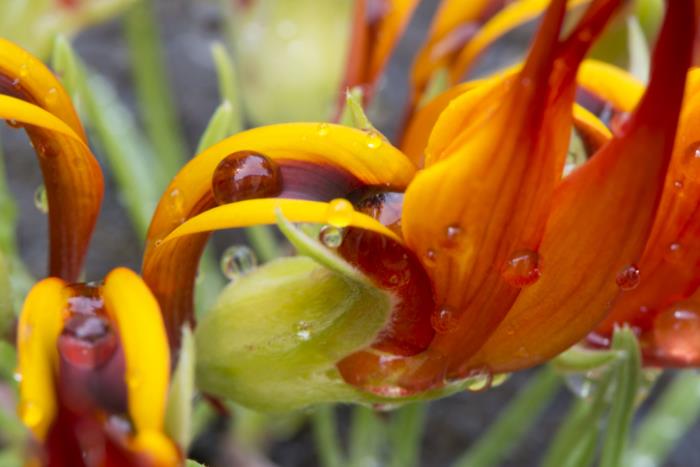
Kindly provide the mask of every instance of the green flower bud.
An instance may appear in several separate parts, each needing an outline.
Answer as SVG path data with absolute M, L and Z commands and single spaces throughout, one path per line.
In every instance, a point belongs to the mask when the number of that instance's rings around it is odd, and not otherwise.
M 214 307 L 201 321 L 196 329 L 197 367 L 197 384 L 202 391 L 228 398 L 253 409 L 268 411 L 287 411 L 318 403 L 339 401 L 350 402 L 381 402 L 376 397 L 362 392 L 344 382 L 334 365 L 342 358 L 371 344 L 389 318 L 392 300 L 388 294 L 368 284 L 330 270 L 307 257 L 295 257 L 275 260 L 236 280 L 223 291 Z

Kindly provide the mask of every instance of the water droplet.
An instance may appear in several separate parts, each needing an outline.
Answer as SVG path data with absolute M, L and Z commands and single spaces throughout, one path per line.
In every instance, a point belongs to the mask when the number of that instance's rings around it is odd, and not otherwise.
M 666 258 L 669 262 L 674 263 L 680 263 L 683 258 L 683 249 L 681 244 L 677 242 L 672 242 L 669 246 L 667 251 Z
M 52 86 L 47 92 L 44 98 L 44 102 L 46 106 L 52 106 L 56 104 L 58 99 L 58 92 L 56 88 Z
M 184 209 L 185 198 L 181 190 L 177 188 L 175 188 L 170 191 L 169 195 L 170 199 L 170 206 L 174 217 L 180 221 L 184 221 L 185 214 Z
M 341 246 L 343 239 L 343 230 L 333 226 L 327 225 L 322 228 L 319 234 L 319 239 L 326 247 L 331 248 L 337 248 Z
M 510 377 L 510 373 L 501 373 L 492 376 L 491 387 L 492 388 L 494 388 L 500 386 L 506 382 Z
M 483 391 L 491 387 L 492 379 L 492 375 L 485 371 L 483 371 L 469 376 L 466 386 L 466 389 L 471 392 L 478 392 Z
M 686 363 L 700 363 L 700 304 L 689 301 L 683 301 L 675 304 L 658 315 L 654 321 L 653 335 L 656 345 L 665 355 Z
M 296 326 L 296 335 L 299 340 L 304 341 L 308 341 L 311 337 L 311 332 L 309 323 L 305 321 L 300 321 Z
M 435 250 L 433 249 L 429 249 L 426 251 L 425 258 L 425 262 L 427 266 L 434 267 L 436 263 L 437 258 L 437 254 Z
M 502 276 L 505 281 L 512 286 L 517 287 L 523 287 L 532 284 L 538 280 L 541 274 L 539 267 L 540 258 L 537 252 L 529 250 L 523 250 L 515 253 L 505 262 L 502 272 Z
M 446 227 L 445 232 L 445 236 L 444 247 L 449 248 L 454 248 L 458 246 L 463 233 L 462 228 L 458 225 L 454 224 Z
M 23 423 L 27 426 L 31 428 L 37 427 L 42 421 L 44 416 L 41 409 L 38 405 L 31 401 L 24 400 L 20 402 L 18 412 L 19 410 L 19 416 Z
M 155 248 L 156 247 L 159 247 L 163 242 L 163 240 L 161 239 L 156 239 L 154 243 Z
M 675 180 L 673 183 L 674 188 L 678 190 L 682 190 L 684 185 L 682 181 L 680 180 Z
M 434 310 L 431 316 L 431 325 L 437 333 L 447 333 L 453 330 L 457 321 L 457 317 L 453 309 L 448 306 L 444 306 Z
M 29 65 L 26 63 L 22 63 L 20 66 L 19 71 L 19 75 L 20 79 L 23 79 L 28 77 L 29 73 Z
M 330 132 L 330 125 L 327 123 L 321 123 L 318 125 L 317 132 L 318 136 L 325 137 L 326 135 L 327 137 Z
M 700 142 L 694 142 L 688 146 L 688 148 L 686 151 L 690 160 L 694 162 L 700 161 Z
M 9 127 L 16 129 L 18 129 L 22 127 L 22 125 L 14 119 L 9 119 L 5 121 Z
M 383 143 L 383 139 L 382 135 L 375 130 L 368 130 L 366 133 L 366 144 L 368 148 L 372 149 L 376 149 L 380 147 Z
M 632 290 L 636 288 L 639 284 L 640 280 L 640 272 L 639 268 L 635 265 L 629 265 L 624 268 L 617 274 L 616 279 L 616 283 L 621 290 L 626 291 Z
M 354 208 L 350 202 L 341 198 L 332 200 L 329 204 L 326 215 L 327 221 L 330 224 L 335 227 L 341 228 L 350 225 L 354 212 Z
M 45 187 L 42 183 L 35 191 L 34 196 L 34 204 L 37 209 L 44 214 L 48 213 L 49 207 L 47 192 Z
M 245 200 L 278 196 L 282 192 L 283 186 L 281 173 L 277 164 L 271 159 L 261 154 L 250 151 L 240 151 L 229 155 L 218 164 L 212 176 L 212 191 L 216 202 L 220 205 Z
M 601 372 L 606 370 L 594 370 L 589 372 L 581 373 L 579 372 L 567 373 L 564 378 L 565 384 L 572 393 L 579 398 L 583 399 L 587 399 L 592 395 L 598 384 L 598 381 L 601 375 Z
M 221 260 L 221 269 L 225 277 L 232 280 L 253 270 L 257 265 L 257 258 L 254 253 L 249 247 L 242 245 L 235 245 L 226 249 L 223 254 Z

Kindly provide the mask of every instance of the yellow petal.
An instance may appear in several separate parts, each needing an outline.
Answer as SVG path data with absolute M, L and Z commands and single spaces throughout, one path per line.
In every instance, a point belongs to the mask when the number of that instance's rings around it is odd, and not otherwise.
M 117 326 L 125 358 L 125 371 L 128 396 L 129 414 L 134 425 L 136 433 L 136 443 L 154 448 L 156 452 L 148 451 L 151 455 L 163 461 L 165 465 L 175 465 L 170 461 L 178 458 L 174 445 L 161 439 L 168 391 L 170 367 L 170 356 L 169 349 L 159 305 L 146 285 L 137 274 L 126 268 L 119 268 L 112 271 L 105 280 L 102 292 L 106 310 L 110 317 Z
M 577 76 L 577 82 L 580 86 L 601 99 L 612 104 L 615 109 L 626 112 L 631 112 L 641 99 L 645 88 L 643 84 L 627 72 L 613 65 L 595 60 L 587 60 L 582 63 Z
M 18 357 L 18 371 L 21 376 L 20 388 L 19 415 L 23 422 L 39 440 L 44 438 L 55 416 L 57 409 L 57 402 L 55 390 L 55 378 L 58 362 L 56 343 L 63 326 L 62 312 L 66 304 L 65 284 L 61 279 L 49 278 L 40 282 L 33 287 L 26 298 L 19 320 L 17 341 Z

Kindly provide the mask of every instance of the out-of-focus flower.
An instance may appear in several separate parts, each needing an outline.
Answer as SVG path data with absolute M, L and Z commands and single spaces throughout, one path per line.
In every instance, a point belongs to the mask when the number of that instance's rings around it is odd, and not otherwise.
M 56 34 L 71 35 L 91 25 L 113 17 L 135 2 L 135 0 L 24 0 L 19 2 L 9 1 L 0 3 L 0 36 L 18 43 L 39 57 L 46 57 L 50 51 L 52 40 Z
M 258 128 L 235 136 L 195 157 L 173 180 L 154 217 L 144 262 L 144 277 L 163 307 L 171 339 L 182 322 L 192 319 L 191 294 L 198 260 L 209 231 L 275 222 L 275 209 L 294 222 L 328 223 L 333 232 L 321 232 L 322 241 L 394 299 L 391 314 L 368 348 L 346 349 L 335 365 L 346 382 L 367 392 L 367 401 L 427 396 L 473 376 L 513 371 L 541 363 L 579 341 L 601 320 L 621 290 L 618 276 L 638 263 L 656 212 L 671 154 L 693 36 L 693 1 L 671 1 L 655 55 L 651 84 L 635 111 L 622 120 L 615 136 L 585 108 L 574 107 L 579 63 L 621 1 L 595 0 L 572 32 L 560 39 L 566 1 L 552 1 L 526 63 L 501 75 L 451 91 L 452 101 L 443 97 L 427 145 L 414 148 L 413 163 L 373 129 L 357 130 L 326 124 L 295 124 Z M 225 396 L 237 374 L 233 354 L 220 333 L 200 330 L 197 339 L 210 344 L 200 359 L 203 388 Z M 593 62 L 582 68 L 578 79 L 582 93 L 605 92 L 607 76 L 616 77 L 616 70 Z M 562 180 L 573 121 L 593 157 Z M 284 404 L 286 389 L 271 371 L 259 382 L 256 404 Z M 283 345 L 281 334 L 247 346 L 248 353 Z M 278 289 L 261 275 L 258 292 L 273 300 Z M 238 319 L 232 307 L 222 307 L 205 319 Z M 283 308 L 265 317 L 282 317 Z M 334 398 L 331 387 L 325 397 Z
M 18 349 L 20 389 L 19 415 L 44 448 L 35 450 L 35 460 L 50 465 L 177 465 L 180 457 L 175 446 L 162 431 L 170 370 L 169 348 L 159 307 L 148 288 L 136 274 L 126 269 L 115 269 L 101 285 L 76 285 L 102 199 L 103 185 L 101 171 L 87 144 L 85 134 L 67 94 L 51 71 L 26 51 L 5 40 L 0 40 L 0 116 L 12 126 L 25 129 L 35 149 L 44 178 L 48 200 L 50 249 L 49 278 L 38 283 L 27 297 L 19 319 L 17 345 Z

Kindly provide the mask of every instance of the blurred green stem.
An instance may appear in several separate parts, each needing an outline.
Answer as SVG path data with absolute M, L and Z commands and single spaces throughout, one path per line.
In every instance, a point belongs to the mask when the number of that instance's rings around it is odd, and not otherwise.
M 668 455 L 687 432 L 700 418 L 700 376 L 696 371 L 685 370 L 677 374 L 645 417 L 641 422 L 625 465 L 633 467 L 661 466 Z
M 349 467 L 366 467 L 378 464 L 378 449 L 382 442 L 383 426 L 374 411 L 367 407 L 358 405 L 353 407 L 350 435 L 349 452 L 349 458 L 348 463 Z
M 421 445 L 428 405 L 427 403 L 420 402 L 408 404 L 399 409 L 394 415 L 390 429 L 391 445 L 391 458 L 390 467 L 415 467 L 419 465 Z
M 130 50 L 132 69 L 138 99 L 144 119 L 147 132 L 154 148 L 162 186 L 179 170 L 185 160 L 185 144 L 176 120 L 176 114 L 169 85 L 170 80 L 164 62 L 163 50 L 159 36 L 159 29 L 154 17 L 152 0 L 140 0 L 125 15 L 124 27 L 125 35 Z
M 513 398 L 499 415 L 496 421 L 478 439 L 453 465 L 453 467 L 479 467 L 497 465 L 529 430 L 534 424 L 540 412 L 544 409 L 560 386 L 560 378 L 551 367 L 546 366 L 530 378 L 526 386 Z
M 338 436 L 336 426 L 334 409 L 334 405 L 320 405 L 314 411 L 312 417 L 313 430 L 315 445 L 318 453 L 319 463 L 322 467 L 343 467 L 344 463 L 341 449 L 338 440 Z

